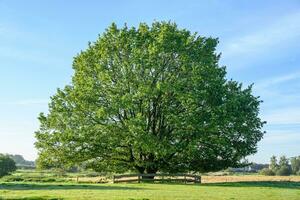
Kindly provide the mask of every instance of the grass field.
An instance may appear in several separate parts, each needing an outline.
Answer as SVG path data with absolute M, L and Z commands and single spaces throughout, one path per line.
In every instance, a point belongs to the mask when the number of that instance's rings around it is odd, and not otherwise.
M 266 182 L 260 181 L 258 182 L 238 182 L 216 183 L 206 183 L 199 185 L 167 184 L 87 184 L 65 183 L 46 183 L 24 182 L 0 183 L 0 199 L 10 199 L 27 200 L 31 199 L 35 200 L 54 199 L 110 199 L 138 199 L 142 200 L 151 199 L 159 200 L 170 199 L 188 199 L 219 200 L 286 200 L 300 200 L 300 182 Z
M 300 176 L 270 176 L 250 175 L 202 176 L 202 185 L 187 184 L 189 185 L 171 183 L 167 184 L 150 183 L 136 184 L 138 183 L 124 184 L 100 183 L 101 182 L 111 182 L 110 178 L 100 174 L 88 172 L 80 173 L 71 173 L 62 175 L 49 171 L 19 170 L 12 175 L 0 179 L 0 199 L 30 200 L 63 199 L 91 199 L 110 199 L 145 200 L 147 199 L 160 200 L 186 199 L 215 200 L 300 200 Z M 76 183 L 77 177 L 79 177 L 79 183 Z

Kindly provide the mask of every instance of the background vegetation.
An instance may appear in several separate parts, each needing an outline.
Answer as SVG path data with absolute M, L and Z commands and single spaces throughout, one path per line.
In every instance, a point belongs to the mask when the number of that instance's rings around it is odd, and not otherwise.
M 289 159 L 284 156 L 281 156 L 278 162 L 276 156 L 272 156 L 270 160 L 270 164 L 268 168 L 265 168 L 260 171 L 261 174 L 264 175 L 272 176 L 276 175 L 281 176 L 288 176 L 292 174 L 295 175 L 300 175 L 300 156 Z
M 16 170 L 17 168 L 14 161 L 7 155 L 0 154 L 0 177 L 7 175 L 12 172 Z

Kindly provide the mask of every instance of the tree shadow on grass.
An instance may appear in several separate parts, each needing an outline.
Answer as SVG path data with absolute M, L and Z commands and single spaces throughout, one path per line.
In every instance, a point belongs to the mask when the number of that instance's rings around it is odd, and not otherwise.
M 13 198 L 1 198 L 0 196 L 0 200 L 63 200 L 63 198 L 56 198 L 40 197 L 29 197 Z
M 279 181 L 278 181 L 253 181 L 249 182 L 232 182 L 214 183 L 205 183 L 200 185 L 205 186 L 210 186 L 227 187 L 267 187 L 274 188 L 293 189 L 300 189 L 300 182 Z
M 45 184 L 25 183 L 0 183 L 0 191 L 3 190 L 142 190 L 145 188 L 139 187 L 133 187 L 110 185 L 99 185 L 79 184 Z

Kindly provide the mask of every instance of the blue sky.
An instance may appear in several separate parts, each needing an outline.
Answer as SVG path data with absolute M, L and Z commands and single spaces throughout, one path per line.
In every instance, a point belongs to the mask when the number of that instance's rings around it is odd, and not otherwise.
M 154 20 L 170 20 L 176 22 L 180 27 L 196 31 L 203 36 L 219 37 L 220 43 L 217 51 L 222 52 L 220 64 L 227 66 L 228 77 L 242 82 L 246 85 L 254 82 L 254 93 L 259 96 L 264 102 L 261 107 L 261 117 L 269 123 L 264 127 L 267 132 L 264 138 L 259 144 L 258 153 L 248 158 L 252 161 L 261 162 L 268 162 L 270 155 L 282 155 L 291 156 L 300 155 L 300 26 L 300 2 L 291 0 L 285 1 L 223 1 L 219 0 L 203 1 L 169 1 L 165 0 L 155 1 L 108 1 L 104 2 L 88 0 L 87 1 L 57 0 L 34 1 L 0 0 L 0 152 L 22 154 L 28 159 L 36 159 L 36 152 L 34 145 L 34 132 L 38 127 L 37 115 L 41 112 L 47 112 L 49 97 L 55 93 L 56 89 L 69 83 L 73 72 L 71 66 L 73 57 L 87 46 L 88 41 L 94 41 L 112 22 L 116 22 L 120 26 L 126 23 L 130 26 L 135 26 L 142 22 L 150 23 Z

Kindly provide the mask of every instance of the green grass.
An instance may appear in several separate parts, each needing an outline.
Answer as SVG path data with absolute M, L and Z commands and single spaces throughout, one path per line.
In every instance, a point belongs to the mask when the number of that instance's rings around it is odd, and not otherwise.
M 148 199 L 162 200 L 169 199 L 174 200 L 179 199 L 224 200 L 286 200 L 300 200 L 300 182 L 248 182 L 226 183 L 220 183 L 196 185 L 170 184 L 86 184 L 64 183 L 51 183 L 15 182 L 13 183 L 0 183 L 0 199 L 10 199 L 27 200 L 31 199 L 36 200 L 53 199 L 91 199 L 129 199 L 127 200 Z
M 90 177 L 103 176 L 103 178 L 110 177 L 111 175 L 109 174 L 99 173 L 91 171 L 86 171 L 75 173 L 61 173 L 56 171 L 50 170 L 45 170 L 41 171 L 37 170 L 31 170 L 25 169 L 27 170 L 18 170 L 12 174 L 4 177 L 0 178 L 0 182 L 74 182 L 74 180 L 77 176 L 82 177 Z

